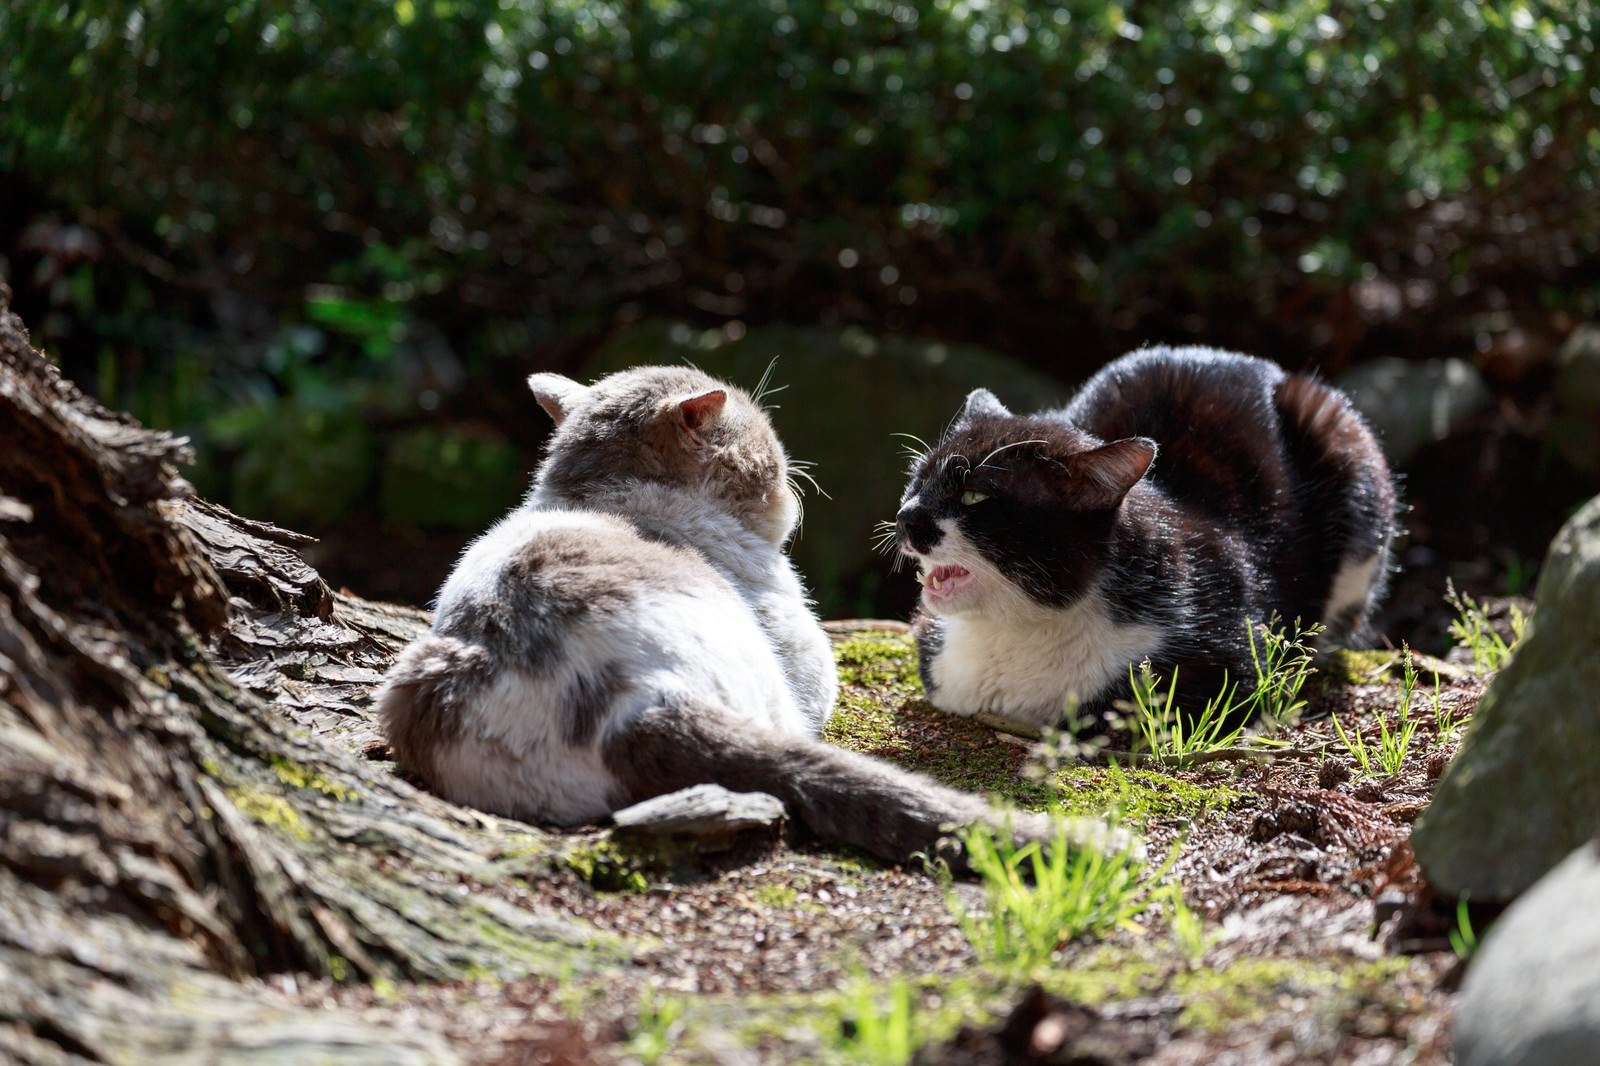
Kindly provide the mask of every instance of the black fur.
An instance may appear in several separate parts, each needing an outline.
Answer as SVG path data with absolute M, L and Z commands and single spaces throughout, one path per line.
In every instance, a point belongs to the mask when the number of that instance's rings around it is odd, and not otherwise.
M 1244 620 L 1324 621 L 1331 639 L 1361 639 L 1387 574 L 1397 503 L 1391 475 L 1376 439 L 1342 394 L 1309 376 L 1291 375 L 1262 359 L 1199 348 L 1152 348 L 1121 357 L 1092 377 L 1067 407 L 1031 416 L 1012 416 L 988 392 L 976 392 L 942 441 L 916 464 L 897 524 L 902 551 L 927 556 L 943 535 L 937 523 L 948 519 L 998 572 L 1041 607 L 1066 609 L 1094 591 L 1115 624 L 1155 626 L 1163 637 L 1149 655 L 1158 674 L 1179 673 L 1179 706 L 1195 711 L 1229 679 L 1246 691 L 1254 676 Z M 1325 609 L 1341 566 L 1375 556 L 1378 576 L 1370 596 L 1329 618 Z M 944 621 L 925 612 L 918 621 L 925 681 L 939 704 L 931 664 L 953 637 Z M 1091 716 L 1129 695 L 1126 674 L 1099 691 L 1075 693 Z M 981 493 L 981 503 L 962 503 L 963 493 Z

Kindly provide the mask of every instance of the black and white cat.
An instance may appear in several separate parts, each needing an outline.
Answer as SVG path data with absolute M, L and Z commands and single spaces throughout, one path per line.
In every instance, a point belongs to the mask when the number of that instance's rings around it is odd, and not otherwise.
M 687 367 L 624 370 L 587 387 L 557 374 L 535 374 L 529 385 L 557 427 L 526 501 L 467 548 L 438 595 L 432 632 L 403 650 L 376 699 L 382 726 L 396 760 L 441 796 L 502 815 L 563 825 L 592 822 L 625 805 L 702 782 L 777 795 L 813 832 L 897 861 L 931 847 L 954 825 L 1003 820 L 981 800 L 816 739 L 834 704 L 837 684 L 831 649 L 783 547 L 799 516 L 787 458 L 764 411 L 744 392 Z M 1048 830 L 1042 817 L 1018 814 L 1011 823 L 1018 835 L 1039 836 Z
M 1039 726 L 1057 725 L 1072 703 L 1090 723 L 1129 695 L 1129 666 L 1146 658 L 1163 678 L 1179 669 L 1177 705 L 1194 715 L 1230 679 L 1247 693 L 1254 679 L 1245 620 L 1321 621 L 1332 639 L 1360 639 L 1386 581 L 1398 501 L 1380 444 L 1342 393 L 1312 377 L 1288 374 L 1266 360 L 1212 349 L 1155 347 L 1124 355 L 1095 374 L 1065 408 L 1028 416 L 1013 415 L 986 389 L 973 392 L 944 438 L 916 462 L 896 520 L 898 547 L 919 564 L 923 589 L 916 629 L 926 690 L 934 706 L 957 714 L 983 713 Z

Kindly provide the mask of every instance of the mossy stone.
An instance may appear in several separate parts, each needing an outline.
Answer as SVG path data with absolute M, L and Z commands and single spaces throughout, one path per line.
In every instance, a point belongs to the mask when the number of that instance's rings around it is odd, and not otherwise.
M 387 524 L 442 529 L 478 530 L 487 525 L 514 506 L 529 483 L 520 453 L 504 439 L 469 430 L 422 427 L 398 435 L 389 444 L 380 477 L 379 508 Z
M 376 440 L 360 419 L 351 414 L 286 406 L 258 425 L 232 469 L 232 505 L 244 516 L 268 519 L 285 526 L 314 532 L 359 509 L 369 493 L 375 470 Z
M 1434 889 L 1449 897 L 1469 892 L 1475 902 L 1508 901 L 1519 894 L 1600 828 L 1600 661 L 1600 496 L 1585 504 L 1554 538 L 1543 568 L 1533 618 L 1510 663 L 1495 677 L 1473 717 L 1461 751 L 1440 782 L 1431 805 L 1415 827 L 1412 846 Z

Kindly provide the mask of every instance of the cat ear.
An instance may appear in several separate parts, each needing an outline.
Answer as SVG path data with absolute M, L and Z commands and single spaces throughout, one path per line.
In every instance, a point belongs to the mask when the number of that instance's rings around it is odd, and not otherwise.
M 1080 477 L 1078 505 L 1087 510 L 1110 510 L 1115 508 L 1127 494 L 1146 474 L 1157 453 L 1157 445 L 1154 440 L 1143 437 L 1134 437 L 1115 441 L 1073 457 L 1069 468 Z
M 681 426 L 690 442 L 697 445 L 703 443 L 701 433 L 720 418 L 727 400 L 727 393 L 720 389 L 715 389 L 677 402 L 677 415 Z
M 983 388 L 978 388 L 969 393 L 955 422 L 957 426 L 969 423 L 979 418 L 997 418 L 1010 417 L 1011 413 L 992 392 Z
M 539 405 L 549 414 L 556 426 L 560 426 L 572 409 L 588 391 L 587 387 L 561 375 L 553 373 L 535 373 L 526 380 Z

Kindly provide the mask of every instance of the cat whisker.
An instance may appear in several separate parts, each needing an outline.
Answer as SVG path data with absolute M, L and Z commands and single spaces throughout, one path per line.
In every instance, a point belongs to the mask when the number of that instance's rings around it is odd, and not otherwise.
M 764 398 L 768 393 L 768 388 L 779 356 L 774 355 L 765 368 L 751 393 L 752 401 L 760 407 Z
M 796 519 L 790 541 L 798 541 L 802 538 L 805 513 L 805 505 L 804 496 L 793 477 L 786 478 L 786 487 L 795 501 L 796 507 Z
M 969 459 L 964 455 L 958 453 L 949 456 L 944 460 L 943 465 L 946 469 L 956 466 L 963 477 L 973 469 L 972 465 Z
M 1007 443 L 996 448 L 986 455 L 976 468 L 984 468 L 997 455 L 1012 448 L 1030 445 L 1043 445 L 1049 442 L 1041 439 L 1031 439 Z
M 815 493 L 825 499 L 832 499 L 831 495 L 825 491 L 810 472 L 815 465 L 813 461 L 790 459 L 789 464 L 789 481 L 792 487 L 798 489 L 800 480 L 809 485 Z
M 906 446 L 908 452 L 916 457 L 921 458 L 929 454 L 933 449 L 926 441 L 914 434 L 902 432 L 891 433 L 892 437 L 901 438 L 911 443 Z
M 765 411 L 769 412 L 780 409 L 780 405 L 766 403 L 768 398 L 789 388 L 789 384 L 771 385 L 771 378 L 777 364 L 778 356 L 774 356 L 767 366 L 758 382 L 752 397 L 753 402 Z
M 912 557 L 899 547 L 898 538 L 898 524 L 893 520 L 882 520 L 874 524 L 875 535 L 873 539 L 874 550 L 879 553 L 891 556 L 890 574 L 898 573 Z

